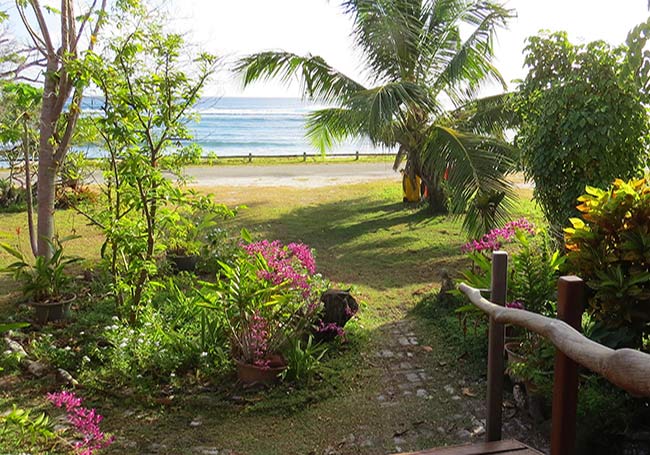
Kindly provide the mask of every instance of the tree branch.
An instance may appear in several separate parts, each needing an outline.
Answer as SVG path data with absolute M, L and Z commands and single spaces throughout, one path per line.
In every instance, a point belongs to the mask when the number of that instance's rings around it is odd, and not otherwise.
M 602 376 L 617 386 L 635 395 L 642 396 L 650 396 L 650 355 L 636 350 L 626 348 L 614 350 L 592 341 L 564 322 L 520 309 L 508 308 L 496 305 L 482 297 L 479 290 L 461 282 L 459 289 L 468 296 L 471 303 L 490 316 L 495 321 L 503 324 L 507 323 L 523 327 L 536 333 L 547 339 L 558 349 L 574 361 Z

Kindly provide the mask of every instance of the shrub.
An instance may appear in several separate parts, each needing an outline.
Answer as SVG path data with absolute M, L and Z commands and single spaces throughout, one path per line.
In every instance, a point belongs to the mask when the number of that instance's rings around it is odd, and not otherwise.
M 206 307 L 216 310 L 223 316 L 230 333 L 231 352 L 235 360 L 266 367 L 273 356 L 283 353 L 289 346 L 302 338 L 312 327 L 320 309 L 320 297 L 325 287 L 319 274 L 315 274 L 316 266 L 312 251 L 304 244 L 292 243 L 284 245 L 278 241 L 264 240 L 243 245 L 239 255 L 232 265 L 221 263 L 221 275 L 215 284 L 206 283 L 201 295 Z M 248 238 L 247 232 L 243 237 Z
M 610 331 L 624 331 L 628 336 L 618 336 L 619 344 L 642 348 L 644 337 L 650 334 L 650 235 L 650 186 L 647 179 L 627 181 L 616 180 L 607 191 L 587 186 L 586 193 L 579 198 L 581 218 L 571 218 L 572 227 L 564 230 L 568 257 L 572 270 L 585 280 L 590 290 L 587 311 Z
M 521 150 L 524 171 L 527 177 L 535 182 L 534 194 L 551 226 L 559 231 L 570 217 L 576 216 L 575 200 L 583 192 L 585 185 L 606 186 L 616 177 L 631 178 L 640 172 L 644 164 L 649 124 L 641 93 L 633 78 L 628 77 L 628 52 L 624 46 L 613 49 L 603 42 L 596 42 L 575 46 L 569 42 L 564 32 L 528 38 L 525 61 L 530 71 L 520 86 L 515 108 L 521 121 L 516 143 Z

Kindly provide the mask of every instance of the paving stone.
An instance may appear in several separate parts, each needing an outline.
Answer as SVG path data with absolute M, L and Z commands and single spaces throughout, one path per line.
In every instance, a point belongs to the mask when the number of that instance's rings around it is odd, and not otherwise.
M 399 366 L 402 369 L 408 370 L 413 369 L 412 363 L 404 361 L 406 362 L 401 362 Z
M 429 394 L 426 389 L 417 389 L 416 393 L 417 397 L 424 398 L 428 398 L 429 396 Z
M 427 380 L 429 377 L 424 371 L 418 373 L 419 377 L 423 380 Z
M 460 401 L 461 399 L 461 397 L 457 395 L 454 395 L 450 398 L 454 401 Z
M 444 390 L 448 393 L 452 395 L 455 393 L 454 388 L 450 385 L 445 385 L 444 388 Z
M 398 340 L 399 344 L 403 346 L 409 346 L 410 344 L 410 342 L 408 338 L 401 336 L 403 337 L 399 337 Z
M 416 383 L 417 382 L 421 382 L 421 379 L 418 373 L 412 372 L 408 373 L 405 374 L 405 375 L 408 381 Z
M 406 353 L 407 357 L 412 358 L 414 356 L 412 352 L 408 352 Z
M 404 390 L 402 394 L 405 396 L 411 396 L 412 394 L 413 393 L 409 390 Z
M 383 395 L 378 395 L 376 399 L 381 402 L 386 401 L 386 397 Z
M 409 344 L 412 345 L 419 345 L 419 344 L 418 340 L 414 337 L 409 337 L 408 340 Z
M 222 455 L 223 452 L 222 452 L 218 449 L 214 447 L 208 447 L 198 446 L 193 448 L 193 451 L 198 453 L 202 455 Z

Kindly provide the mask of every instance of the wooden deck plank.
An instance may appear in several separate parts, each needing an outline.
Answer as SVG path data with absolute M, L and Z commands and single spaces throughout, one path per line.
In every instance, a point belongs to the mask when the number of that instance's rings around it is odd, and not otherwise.
M 509 454 L 518 455 L 539 455 L 542 453 L 530 448 L 524 444 L 514 440 L 504 440 L 506 441 L 485 442 L 467 445 L 444 447 L 431 449 L 415 452 L 403 453 L 397 455 L 505 455 Z

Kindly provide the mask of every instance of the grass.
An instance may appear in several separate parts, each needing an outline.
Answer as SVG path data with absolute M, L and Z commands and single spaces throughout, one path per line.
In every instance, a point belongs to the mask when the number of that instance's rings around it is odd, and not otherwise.
M 269 392 L 233 390 L 228 380 L 214 389 L 175 393 L 176 397 L 165 404 L 146 402 L 128 390 L 114 391 L 108 386 L 103 394 L 90 395 L 91 402 L 106 416 L 105 428 L 118 436 L 119 442 L 108 452 L 130 454 L 152 451 L 152 443 L 165 453 L 189 453 L 187 448 L 201 446 L 223 448 L 242 454 L 305 454 L 338 450 L 343 453 L 385 453 L 396 450 L 395 435 L 424 423 L 434 429 L 449 422 L 449 416 L 463 414 L 463 404 L 436 396 L 429 402 L 414 399 L 388 409 L 377 406 L 376 396 L 382 389 L 385 372 L 377 365 L 374 354 L 385 344 L 391 325 L 407 317 L 413 318 L 417 335 L 433 351 L 417 353 L 417 360 L 439 386 L 471 380 L 475 389 L 482 374 L 476 365 L 482 354 L 483 335 L 463 339 L 453 316 L 430 303 L 444 268 L 452 273 L 467 264 L 458 250 L 465 240 L 458 221 L 450 217 L 431 217 L 425 207 L 401 203 L 401 188 L 392 182 L 369 183 L 312 189 L 270 188 L 216 188 L 202 189 L 228 205 L 244 205 L 230 227 L 247 227 L 255 237 L 305 242 L 316 249 L 319 271 L 340 287 L 353 287 L 354 295 L 363 303 L 359 319 L 350 330 L 350 343 L 325 363 L 322 381 L 310 390 L 281 386 Z M 75 232 L 83 236 L 68 245 L 68 253 L 81 255 L 90 261 L 96 261 L 102 237 L 79 216 L 67 211 L 57 213 L 57 226 L 61 233 Z M 34 381 L 0 391 L 0 408 L 13 404 L 42 406 L 42 391 L 52 386 L 45 381 Z M 431 432 L 410 440 L 400 449 L 413 450 L 456 441 L 453 433 Z M 85 326 L 104 324 L 102 317 L 83 310 L 69 322 L 70 333 L 78 333 Z M 19 225 L 24 240 L 24 213 L 0 217 L 0 231 L 14 232 Z M 530 199 L 530 191 L 524 189 L 517 215 L 540 216 Z M 0 315 L 10 316 L 16 310 L 9 297 L 0 304 Z M 7 279 L 2 284 L 5 293 L 14 285 Z M 372 442 L 368 447 L 358 443 L 361 436 Z M 10 259 L 0 252 L 0 266 Z M 357 444 L 350 444 L 350 435 L 355 435 Z

